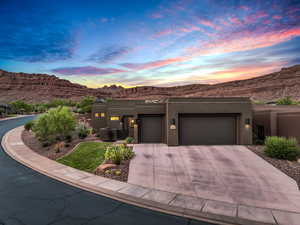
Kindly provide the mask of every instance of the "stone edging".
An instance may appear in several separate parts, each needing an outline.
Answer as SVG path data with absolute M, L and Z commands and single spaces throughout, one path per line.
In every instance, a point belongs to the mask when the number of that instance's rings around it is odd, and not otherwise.
M 221 224 L 260 225 L 266 225 L 270 224 L 281 225 L 296 225 L 300 220 L 300 214 L 293 212 L 252 207 L 243 205 L 238 205 L 229 203 L 198 198 L 157 190 L 147 188 L 106 178 L 72 168 L 49 159 L 36 153 L 27 147 L 22 141 L 21 134 L 24 129 L 22 126 L 12 130 L 5 134 L 2 141 L 2 145 L 7 154 L 17 161 L 45 175 L 76 187 L 101 195 L 127 203 L 146 208 L 166 213 L 189 218 Z

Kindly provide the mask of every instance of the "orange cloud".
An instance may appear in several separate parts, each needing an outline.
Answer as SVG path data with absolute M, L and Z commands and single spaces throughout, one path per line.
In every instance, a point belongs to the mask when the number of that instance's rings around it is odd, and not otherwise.
M 279 69 L 278 68 L 282 67 L 286 64 L 285 60 L 280 62 L 276 62 L 266 63 L 259 65 L 252 65 L 240 66 L 228 69 L 215 72 L 209 74 L 208 79 L 214 79 L 218 81 L 219 82 L 223 82 L 237 80 L 247 79 L 270 73 L 275 71 Z

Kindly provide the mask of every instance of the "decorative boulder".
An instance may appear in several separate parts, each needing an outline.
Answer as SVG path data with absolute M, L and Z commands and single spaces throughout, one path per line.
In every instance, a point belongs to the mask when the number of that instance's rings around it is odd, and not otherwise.
M 102 164 L 98 166 L 95 171 L 96 173 L 101 172 L 103 172 L 108 169 L 116 168 L 118 166 L 115 164 Z

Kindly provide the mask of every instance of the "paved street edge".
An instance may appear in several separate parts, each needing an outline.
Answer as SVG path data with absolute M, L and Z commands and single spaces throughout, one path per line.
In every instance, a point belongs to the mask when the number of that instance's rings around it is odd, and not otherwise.
M 250 206 L 232 204 L 230 203 L 199 198 L 194 198 L 174 193 L 151 189 L 102 177 L 66 166 L 55 161 L 42 156 L 29 149 L 23 142 L 21 136 L 24 127 L 20 126 L 7 132 L 3 138 L 1 143 L 5 152 L 15 160 L 34 170 L 52 178 L 76 187 L 104 196 L 123 202 L 165 213 L 219 224 L 263 225 L 274 224 L 286 225 L 290 223 L 281 223 L 282 219 L 289 220 L 295 218 L 299 218 L 300 214 L 293 212 L 254 207 Z M 246 216 L 238 213 L 240 208 L 250 213 Z M 253 215 L 258 212 L 262 215 L 267 215 L 258 218 Z M 266 220 L 267 216 L 272 214 L 272 220 Z

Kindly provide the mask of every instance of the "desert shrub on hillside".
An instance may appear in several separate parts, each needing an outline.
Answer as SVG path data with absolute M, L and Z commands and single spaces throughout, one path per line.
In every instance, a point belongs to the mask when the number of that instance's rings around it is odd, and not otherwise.
M 289 96 L 282 98 L 277 100 L 276 103 L 278 105 L 295 105 L 299 103 L 295 101 Z

